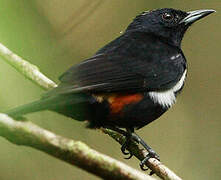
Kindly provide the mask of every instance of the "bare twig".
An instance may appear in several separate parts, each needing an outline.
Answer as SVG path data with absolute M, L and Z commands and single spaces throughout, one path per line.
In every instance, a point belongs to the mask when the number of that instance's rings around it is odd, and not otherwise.
M 154 180 L 153 178 L 142 173 L 112 158 L 102 154 L 90 148 L 86 145 L 80 141 L 76 141 L 62 137 L 44 129 L 30 122 L 26 122 L 16 121 L 4 114 L 0 114 L 0 136 L 7 138 L 11 142 L 18 145 L 22 145 L 29 146 L 42 151 L 71 164 L 79 167 L 87 171 L 105 179 L 128 180 Z
M 0 55 L 5 61 L 11 65 L 18 71 L 24 75 L 25 77 L 29 79 L 33 82 L 39 86 L 44 89 L 47 89 L 52 88 L 57 86 L 56 84 L 39 71 L 38 67 L 34 65 L 23 59 L 11 51 L 6 47 L 0 43 Z
M 56 84 L 52 81 L 40 73 L 36 67 L 32 70 L 36 72 L 31 74 L 32 68 L 28 68 L 34 66 L 29 63 L 23 60 L 19 57 L 19 62 L 16 60 L 19 56 L 16 55 L 0 44 L 0 56 L 5 57 L 3 58 L 19 71 L 38 85 L 43 88 L 48 89 L 52 87 L 56 87 Z M 165 180 L 181 180 L 181 178 L 179 177 L 167 167 L 157 160 L 153 158 L 151 158 L 147 163 L 146 165 L 157 175 L 161 178 Z M 129 148 L 130 151 L 140 160 L 142 160 L 147 154 L 148 153 L 144 150 L 139 148 L 139 146 L 134 143 Z M 106 129 L 102 129 L 103 132 L 107 134 L 121 144 L 124 142 L 124 137 L 113 131 Z M 24 68 L 25 70 L 27 65 L 28 73 L 24 73 Z M 8 50 L 3 50 L 6 49 Z

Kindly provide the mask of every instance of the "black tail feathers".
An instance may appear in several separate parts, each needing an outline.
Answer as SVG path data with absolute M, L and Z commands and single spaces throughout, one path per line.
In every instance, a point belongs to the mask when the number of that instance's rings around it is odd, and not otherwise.
M 17 118 L 19 118 L 26 114 L 39 111 L 44 110 L 45 110 L 44 108 L 44 104 L 42 100 L 38 100 L 38 101 L 31 102 L 31 103 L 20 106 L 9 110 L 5 112 L 7 114 L 12 117 Z
M 14 118 L 19 119 L 24 115 L 27 114 L 44 110 L 50 110 L 55 111 L 69 117 L 73 118 L 77 120 L 85 120 L 87 114 L 88 116 L 89 112 L 85 112 L 85 110 L 89 108 L 85 107 L 90 105 L 90 97 L 85 95 L 86 94 L 67 94 L 65 95 L 56 96 L 44 98 L 18 107 L 5 112 L 5 113 Z

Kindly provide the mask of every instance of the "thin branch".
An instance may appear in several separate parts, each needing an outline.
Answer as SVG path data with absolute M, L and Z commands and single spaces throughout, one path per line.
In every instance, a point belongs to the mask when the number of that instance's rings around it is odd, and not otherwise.
M 47 89 L 52 88 L 57 86 L 54 82 L 41 73 L 37 66 L 34 65 L 23 59 L 11 51 L 6 47 L 0 43 L 0 55 L 5 61 L 6 62 L 14 67 L 17 71 L 21 73 L 27 78 L 36 84 L 40 87 L 44 89 Z
M 155 158 L 150 158 L 148 162 L 147 160 L 146 166 L 148 167 L 161 178 L 165 180 L 181 180 L 181 178 L 179 177 L 172 171 Z M 135 143 L 131 143 L 128 149 L 136 158 L 140 160 L 140 161 L 144 159 L 148 153 L 147 151 L 139 147 L 137 143 L 133 142 Z M 122 145 L 125 142 L 126 138 L 120 134 L 115 132 L 111 130 L 102 128 L 101 130 L 106 134 L 113 138 L 115 140 L 120 144 Z
M 42 78 L 42 75 L 38 75 L 41 74 L 36 67 L 34 69 L 36 73 L 24 73 L 22 69 L 26 69 L 26 63 L 28 67 L 31 66 L 31 67 L 34 66 L 27 62 L 23 64 L 24 59 L 23 61 L 19 56 L 20 60 L 21 61 L 15 61 L 18 56 L 10 51 L 10 56 L 6 55 L 5 54 L 6 51 L 1 50 L 5 48 L 4 46 L 0 44 L 0 51 L 0 56 L 5 57 L 4 59 L 8 62 L 9 60 L 6 58 L 13 59 L 9 61 L 11 62 L 9 63 L 14 67 L 16 67 L 16 69 L 34 82 L 41 87 L 48 89 L 51 87 L 56 87 L 56 84 L 52 81 L 46 77 Z M 160 162 L 157 160 L 153 158 L 151 158 L 146 164 L 156 175 L 165 180 L 181 180 L 181 178 L 179 177 L 172 171 Z M 136 157 L 140 160 L 142 160 L 148 153 L 148 152 L 144 150 L 139 148 L 138 144 L 133 143 L 129 148 L 130 152 Z M 124 137 L 113 131 L 106 129 L 102 129 L 102 131 L 106 134 L 107 134 L 121 144 L 125 141 Z M 27 71 L 31 71 L 30 67 Z M 17 57 L 14 59 L 12 58 Z M 16 63 L 16 65 L 13 64 Z M 21 63 L 21 65 L 18 64 Z M 6 49 L 9 51 L 7 48 Z
M 153 178 L 142 173 L 118 161 L 100 153 L 90 148 L 86 145 L 80 141 L 76 141 L 62 137 L 44 129 L 30 122 L 26 122 L 16 121 L 4 114 L 0 114 L 0 136 L 4 137 L 14 144 L 28 146 L 35 148 L 71 164 L 79 167 L 87 171 L 105 179 L 128 180 L 154 180 Z

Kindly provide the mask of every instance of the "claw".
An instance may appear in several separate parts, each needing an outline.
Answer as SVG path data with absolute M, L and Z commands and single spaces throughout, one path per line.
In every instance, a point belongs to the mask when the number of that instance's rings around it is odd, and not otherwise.
M 129 150 L 127 153 L 126 150 L 127 152 L 126 148 L 128 143 L 126 142 L 122 145 L 121 150 L 124 155 L 126 155 L 130 154 Z
M 127 132 L 124 131 L 120 129 L 115 127 L 116 128 L 112 127 L 107 127 L 123 135 L 123 137 L 124 135 L 126 139 L 125 141 L 121 147 L 121 150 L 124 155 L 130 155 L 127 157 L 125 157 L 125 159 L 129 159 L 132 158 L 133 154 L 129 153 L 131 152 L 127 150 L 127 148 L 130 144 L 132 139 L 131 138 L 132 134 L 134 131 L 134 129 L 132 128 L 126 128 Z M 135 140 L 136 142 L 136 137 Z
M 149 157 L 147 160 L 150 158 L 154 158 L 158 160 L 159 161 L 160 161 L 160 157 L 156 152 L 151 149 L 151 152 L 150 150 L 148 155 Z
M 158 155 L 153 151 L 149 152 L 149 153 L 140 163 L 140 168 L 145 171 L 149 168 L 144 168 L 144 167 L 146 163 L 150 158 L 154 158 L 160 161 L 159 156 L 160 155 Z M 152 172 L 151 170 L 150 175 L 154 174 L 153 170 Z
M 125 157 L 125 159 L 129 159 L 134 155 L 132 154 L 128 151 L 126 149 L 129 143 L 129 141 L 127 141 L 122 145 L 121 150 L 124 155 L 130 155 L 127 157 Z M 127 151 L 127 152 L 126 153 L 126 151 Z
M 151 171 L 149 174 L 151 176 L 156 173 L 152 170 Z
M 145 143 L 143 139 L 138 136 L 134 131 L 134 128 L 126 128 L 127 132 L 124 131 L 118 128 L 113 128 L 111 129 L 125 136 L 126 140 L 123 145 L 122 144 L 121 150 L 124 155 L 130 155 L 124 159 L 130 159 L 133 155 L 127 149 L 131 142 L 131 141 L 135 141 L 137 143 L 142 145 L 144 149 L 148 151 L 149 152 L 147 156 L 140 162 L 140 168 L 144 171 L 148 170 L 148 167 L 146 167 L 146 163 L 150 158 L 154 158 L 160 161 L 159 155 L 157 155 L 155 151 L 149 146 Z M 151 170 L 150 175 L 152 175 L 155 173 L 152 171 Z
M 145 169 L 145 162 L 144 164 L 142 160 L 140 163 L 140 166 L 141 170 L 146 171 L 148 170 L 147 166 Z
M 133 154 L 129 153 L 130 155 L 129 156 L 124 158 L 125 159 L 131 159 L 133 156 Z
M 148 168 L 144 168 L 146 163 L 149 159 L 150 158 L 149 153 L 140 163 L 140 168 L 144 171 L 148 170 Z

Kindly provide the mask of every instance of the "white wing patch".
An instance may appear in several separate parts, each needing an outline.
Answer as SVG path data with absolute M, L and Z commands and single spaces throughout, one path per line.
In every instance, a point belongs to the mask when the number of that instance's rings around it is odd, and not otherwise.
M 187 70 L 185 70 L 181 78 L 177 83 L 177 84 L 170 89 L 165 91 L 157 91 L 149 92 L 149 96 L 152 98 L 155 103 L 158 103 L 164 107 L 167 108 L 171 107 L 176 101 L 176 99 L 175 92 L 179 91 L 182 87 L 184 83 L 186 76 Z

